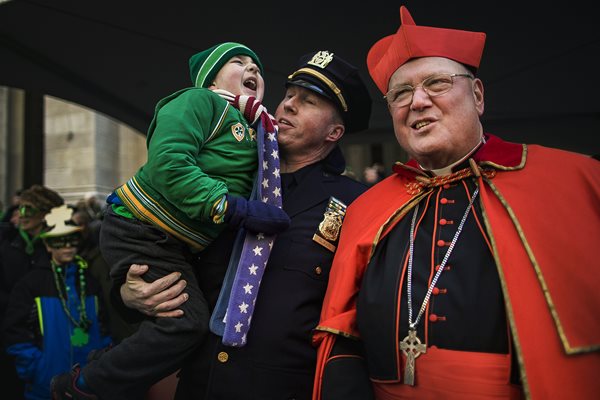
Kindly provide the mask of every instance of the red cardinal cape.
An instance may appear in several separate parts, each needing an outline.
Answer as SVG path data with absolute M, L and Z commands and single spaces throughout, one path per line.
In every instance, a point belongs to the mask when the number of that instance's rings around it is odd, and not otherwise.
M 600 244 L 600 162 L 582 155 L 535 145 L 524 145 L 505 142 L 493 135 L 486 135 L 489 141 L 472 156 L 471 164 L 480 188 L 480 202 L 504 296 L 504 301 L 520 369 L 524 393 L 527 398 L 593 398 L 600 392 L 600 261 L 597 248 Z M 312 340 L 319 348 L 314 399 L 320 398 L 320 387 L 325 359 L 337 335 L 360 337 L 356 324 L 356 299 L 366 267 L 380 241 L 424 196 L 406 188 L 415 186 L 415 177 L 421 174 L 415 161 L 396 164 L 393 175 L 376 185 L 353 202 L 347 211 L 337 252 L 334 259 L 320 321 Z M 496 172 L 483 174 L 484 170 Z

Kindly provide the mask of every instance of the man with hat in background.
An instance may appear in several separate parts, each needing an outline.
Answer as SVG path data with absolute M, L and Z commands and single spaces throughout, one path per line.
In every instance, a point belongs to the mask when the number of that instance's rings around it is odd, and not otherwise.
M 314 399 L 366 399 L 355 395 L 358 382 L 367 392 L 366 375 L 371 379 L 374 398 L 382 400 L 404 399 L 565 398 L 593 398 L 600 390 L 600 327 L 599 264 L 594 244 L 600 236 L 600 163 L 583 155 L 532 145 L 509 143 L 484 131 L 479 118 L 484 112 L 483 82 L 474 75 L 479 65 L 485 41 L 483 33 L 416 25 L 406 7 L 400 7 L 401 26 L 396 33 L 379 40 L 369 51 L 367 61 L 369 72 L 386 99 L 398 142 L 410 156 L 408 163 L 396 163 L 393 175 L 372 187 L 349 207 L 332 270 L 320 320 L 314 338 L 319 350 Z M 364 345 L 366 363 L 348 348 L 358 343 Z
M 310 341 L 311 332 L 317 323 L 332 261 L 347 205 L 366 189 L 365 185 L 343 175 L 345 162 L 338 142 L 343 136 L 367 129 L 371 110 L 371 99 L 357 69 L 333 52 L 323 50 L 305 55 L 300 60 L 298 68 L 288 77 L 286 92 L 275 113 L 279 129 L 278 143 L 281 154 L 281 175 L 284 211 L 291 217 L 291 226 L 276 238 L 260 287 L 246 345 L 238 348 L 223 345 L 221 337 L 211 334 L 181 371 L 176 399 L 184 399 L 288 399 L 307 400 L 311 398 L 316 352 Z M 166 291 L 159 293 L 161 287 L 169 286 L 177 280 L 177 276 L 170 276 L 150 287 L 138 277 L 147 267 L 134 266 L 121 292 L 128 304 L 149 315 L 178 315 L 178 310 L 169 312 L 184 300 L 184 294 L 167 301 L 183 289 L 184 282 L 179 282 Z M 204 289 L 212 307 L 215 303 L 220 288 Z M 213 269 L 223 274 L 228 259 L 222 254 L 223 259 Z M 208 269 L 201 269 L 198 282 L 208 281 L 201 276 Z M 203 254 L 211 251 L 210 246 Z
M 23 191 L 20 196 L 18 205 L 19 219 L 18 226 L 11 226 L 2 232 L 0 239 L 0 309 L 4 310 L 11 290 L 15 283 L 30 270 L 37 267 L 49 265 L 49 256 L 40 236 L 46 227 L 44 217 L 54 207 L 61 206 L 65 202 L 58 193 L 44 186 L 36 184 Z

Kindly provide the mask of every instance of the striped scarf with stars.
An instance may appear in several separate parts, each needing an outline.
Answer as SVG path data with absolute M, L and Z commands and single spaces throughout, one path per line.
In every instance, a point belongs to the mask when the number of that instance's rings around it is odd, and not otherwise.
M 247 342 L 247 337 L 261 280 L 275 239 L 275 235 L 268 236 L 262 233 L 254 233 L 240 229 L 238 234 L 218 301 L 210 321 L 211 332 L 223 336 L 223 345 L 238 347 L 244 346 Z M 237 96 L 222 90 L 213 90 L 240 110 L 251 125 L 257 124 L 258 171 L 251 199 L 260 199 L 264 202 L 282 208 L 280 168 L 277 134 L 278 130 L 274 119 L 260 102 L 251 96 Z

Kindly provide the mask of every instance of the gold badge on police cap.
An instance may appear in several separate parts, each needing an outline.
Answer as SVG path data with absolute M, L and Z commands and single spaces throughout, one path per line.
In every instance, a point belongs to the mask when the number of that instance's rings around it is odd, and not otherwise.
M 318 230 L 313 236 L 313 240 L 327 249 L 332 252 L 335 252 L 344 217 L 346 213 L 346 205 L 342 202 L 334 197 L 330 197 L 330 199 L 324 214 L 324 219 L 319 223 Z
M 316 66 L 324 69 L 333 59 L 334 53 L 331 53 L 327 51 L 319 51 L 313 56 L 311 60 L 307 62 L 308 64 Z

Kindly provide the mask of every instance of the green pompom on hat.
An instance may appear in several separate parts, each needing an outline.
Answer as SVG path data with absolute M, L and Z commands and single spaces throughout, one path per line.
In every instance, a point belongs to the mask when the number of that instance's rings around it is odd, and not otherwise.
M 248 47 L 239 43 L 231 42 L 225 42 L 214 46 L 208 49 L 194 55 L 189 59 L 190 75 L 193 84 L 197 87 L 206 88 L 210 86 L 219 71 L 228 60 L 237 55 L 245 55 L 251 57 L 260 69 L 261 74 L 263 74 L 263 67 L 257 55 Z

